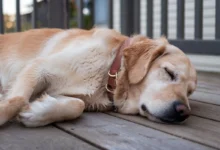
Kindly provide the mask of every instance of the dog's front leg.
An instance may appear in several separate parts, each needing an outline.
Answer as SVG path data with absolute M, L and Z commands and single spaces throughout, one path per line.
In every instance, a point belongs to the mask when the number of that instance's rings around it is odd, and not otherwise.
M 36 100 L 28 105 L 25 106 L 19 114 L 17 118 L 21 122 L 26 126 L 29 127 L 37 127 L 46 125 L 55 122 L 74 119 L 80 116 L 84 110 L 85 106 L 84 102 L 80 99 L 72 97 L 64 96 L 60 95 L 60 96 L 53 97 L 47 94 L 45 94 L 40 98 Z
M 41 59 L 38 60 L 36 60 L 29 65 L 21 71 L 21 73 L 17 76 L 16 80 L 12 86 L 11 91 L 10 89 L 8 93 L 6 99 L 0 102 L 0 125 L 4 124 L 6 122 L 15 116 L 24 105 L 27 104 L 34 90 L 38 83 L 41 83 L 44 79 L 45 81 L 45 76 L 43 72 L 42 74 L 43 67 L 42 63 L 45 61 Z

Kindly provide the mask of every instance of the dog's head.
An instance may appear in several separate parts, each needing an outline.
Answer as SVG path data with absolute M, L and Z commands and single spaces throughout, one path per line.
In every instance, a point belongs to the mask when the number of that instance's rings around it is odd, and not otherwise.
M 176 47 L 168 43 L 168 42 L 164 37 L 157 40 L 152 40 L 142 36 L 134 36 L 130 41 L 130 45 L 123 50 L 123 68 L 117 81 L 117 88 L 115 92 L 115 96 L 116 104 L 120 105 L 119 110 L 120 113 L 131 114 L 139 113 L 140 115 L 145 116 L 154 121 L 173 122 L 182 122 L 190 115 L 190 107 L 188 97 L 195 89 L 197 80 L 196 71 L 184 53 Z

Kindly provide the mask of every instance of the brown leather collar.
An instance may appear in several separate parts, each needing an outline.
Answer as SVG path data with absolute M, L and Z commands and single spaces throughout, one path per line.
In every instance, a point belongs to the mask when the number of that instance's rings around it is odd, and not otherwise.
M 125 49 L 130 43 L 130 38 L 128 38 L 128 40 L 127 38 L 117 50 L 117 53 L 115 58 L 108 73 L 109 78 L 108 79 L 108 83 L 106 84 L 106 88 L 109 100 L 113 103 L 112 104 L 114 111 L 117 111 L 117 109 L 114 104 L 114 90 L 116 89 L 116 85 L 117 75 L 120 69 L 121 65 L 121 61 L 123 49 Z

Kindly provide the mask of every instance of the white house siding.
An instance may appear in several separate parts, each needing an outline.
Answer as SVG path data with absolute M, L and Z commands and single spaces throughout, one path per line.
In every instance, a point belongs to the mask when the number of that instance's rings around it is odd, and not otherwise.
M 214 39 L 215 35 L 215 0 L 203 0 L 203 39 Z M 194 0 L 185 0 L 185 39 L 194 39 Z M 177 0 L 168 0 L 168 38 L 171 39 L 176 39 L 177 17 Z M 153 30 L 154 38 L 156 38 L 160 36 L 161 18 L 161 0 L 153 0 L 153 15 L 154 13 L 153 20 Z M 141 34 L 142 34 L 146 35 L 147 19 L 147 14 L 146 10 L 147 0 L 141 0 L 141 9 L 140 7 L 141 15 L 140 19 L 141 21 Z M 120 0 L 114 0 L 114 28 L 119 31 L 120 31 Z

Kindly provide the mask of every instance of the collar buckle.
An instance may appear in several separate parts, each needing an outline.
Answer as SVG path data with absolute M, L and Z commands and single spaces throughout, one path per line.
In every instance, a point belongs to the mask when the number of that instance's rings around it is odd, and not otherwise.
M 112 94 L 114 94 L 114 91 L 109 89 L 108 84 L 106 84 L 105 87 L 107 91 L 108 92 Z
M 108 73 L 109 76 L 117 79 L 118 73 L 116 72 L 115 74 L 111 74 L 109 70 Z

